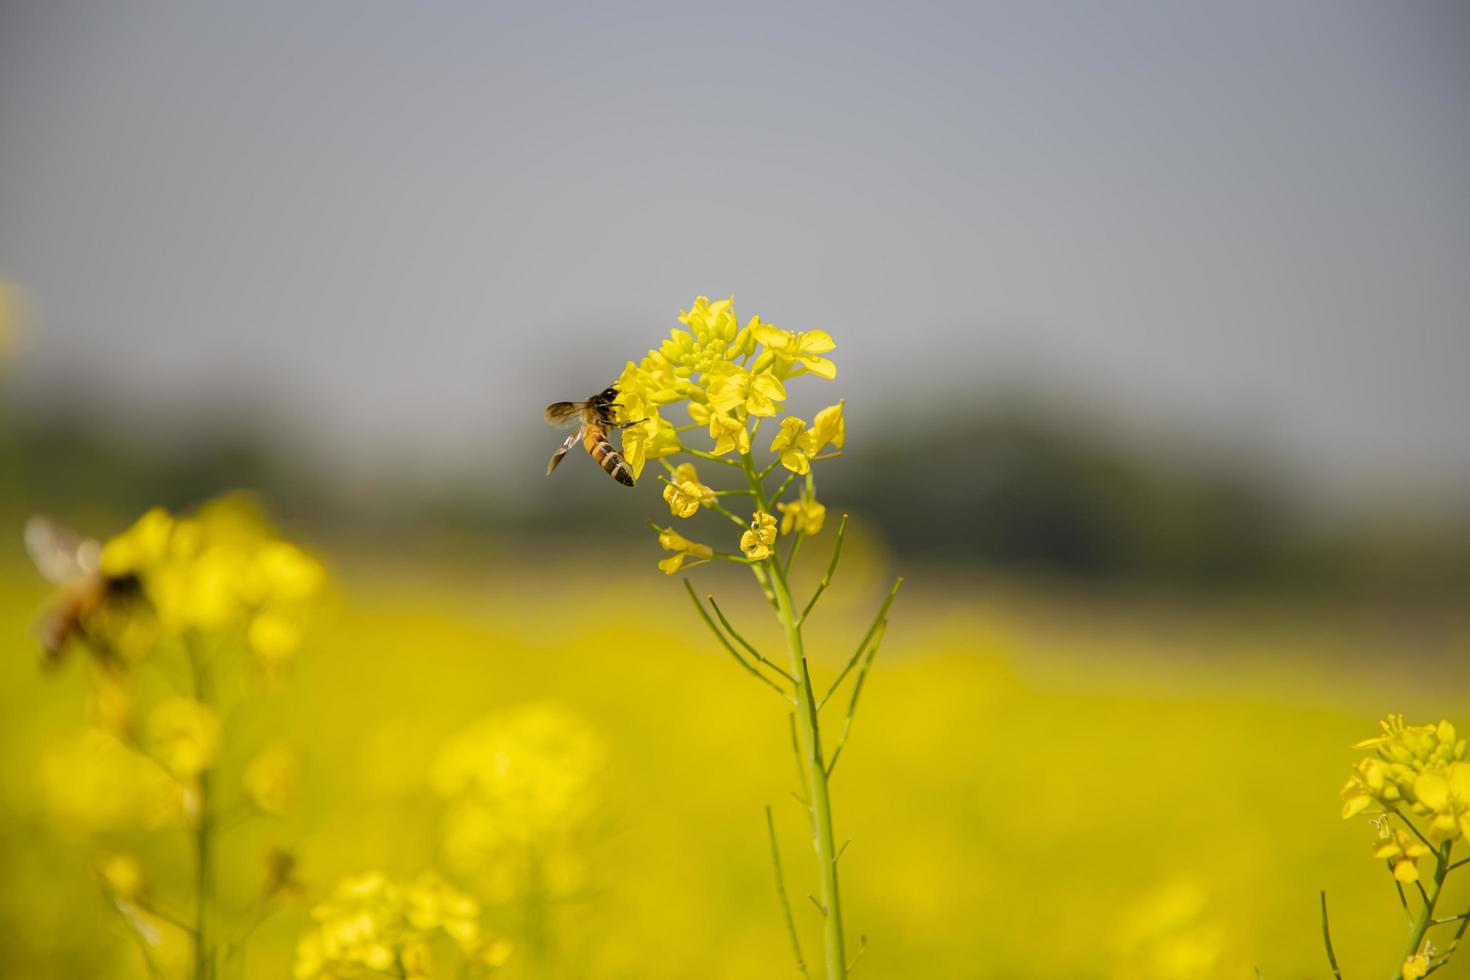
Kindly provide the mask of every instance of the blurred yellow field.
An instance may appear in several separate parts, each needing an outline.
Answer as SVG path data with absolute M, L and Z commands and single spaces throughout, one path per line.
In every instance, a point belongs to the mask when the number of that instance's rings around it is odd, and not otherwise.
M 870 679 L 849 752 L 834 777 L 849 931 L 869 944 L 857 970 L 870 977 L 1057 976 L 1140 978 L 1325 976 L 1316 895 L 1329 891 L 1338 955 L 1367 975 L 1390 975 L 1402 911 L 1368 851 L 1372 828 L 1339 818 L 1338 792 L 1354 753 L 1384 710 L 1463 719 L 1470 700 L 1453 630 L 1395 638 L 1389 628 L 1320 612 L 1129 610 L 953 582 L 920 573 Z M 309 909 L 341 877 L 375 869 L 403 879 L 433 867 L 486 906 L 490 928 L 514 946 L 502 976 L 751 978 L 793 974 L 771 875 L 762 807 L 773 805 L 803 942 L 819 947 L 806 839 L 780 706 L 700 633 L 679 591 L 638 554 L 543 557 L 532 573 L 517 547 L 457 567 L 398 569 L 362 558 L 335 570 L 335 595 L 288 671 L 226 719 L 227 744 L 287 740 L 304 756 L 301 800 L 281 818 L 249 817 L 223 832 L 220 891 L 240 930 L 250 923 L 271 847 L 291 848 L 302 886 L 259 925 L 244 972 L 253 978 L 286 976 Z M 185 831 L 90 833 L 76 741 L 85 725 L 82 663 L 43 674 L 24 635 L 44 593 L 25 567 L 11 566 L 0 605 L 4 815 L 4 973 L 13 976 L 146 976 L 143 962 L 95 875 L 102 854 L 139 853 L 158 906 L 182 910 L 189 902 L 190 858 Z M 528 897 L 516 872 L 462 860 L 440 775 L 456 738 L 488 717 L 490 729 L 529 718 L 570 730 L 586 772 L 568 777 L 585 812 L 575 833 L 548 837 L 543 895 Z M 881 588 L 882 559 L 858 548 L 848 575 L 834 585 L 813 657 L 821 672 L 833 672 L 861 631 L 848 614 Z M 695 577 L 701 587 L 737 592 L 723 567 Z M 226 756 L 218 781 L 240 780 L 245 759 Z M 732 601 L 732 619 L 756 623 L 759 609 Z M 188 956 L 163 923 L 165 956 Z M 166 686 L 169 668 L 148 664 L 138 672 Z

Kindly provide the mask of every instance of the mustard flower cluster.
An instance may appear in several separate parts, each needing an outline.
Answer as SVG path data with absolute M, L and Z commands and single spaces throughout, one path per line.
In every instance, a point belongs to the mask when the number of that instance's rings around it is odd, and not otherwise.
M 434 977 L 436 943 L 445 936 L 458 949 L 462 974 L 478 975 L 506 963 L 511 951 L 508 942 L 486 938 L 481 929 L 479 903 L 428 872 L 409 884 L 395 883 L 377 871 L 348 878 L 339 883 L 329 900 L 313 907 L 311 914 L 313 923 L 299 940 L 293 974 L 296 980 L 330 978 L 334 980 L 388 975 L 420 980 Z
M 143 866 L 129 854 L 112 854 L 99 864 L 99 877 L 125 922 L 147 950 L 159 945 L 162 928 L 181 930 L 194 947 L 193 977 L 213 976 L 227 938 L 215 894 L 213 861 L 227 803 L 231 817 L 285 814 L 300 789 L 300 762 L 291 747 L 276 741 L 251 753 L 233 741 L 226 719 L 234 705 L 276 676 L 301 645 L 309 617 L 326 580 L 320 562 L 277 534 L 248 498 L 231 495 L 211 502 L 188 516 L 153 508 L 122 533 L 102 544 L 76 539 L 44 519 L 34 520 L 26 533 L 45 575 L 72 564 L 81 576 L 68 584 L 41 629 L 43 644 L 53 663 L 72 645 L 88 651 L 90 729 L 76 739 L 62 742 L 41 760 L 41 782 L 58 822 L 84 835 L 110 836 L 125 829 L 183 830 L 192 838 L 196 867 L 188 894 L 162 896 L 163 905 L 192 909 L 186 920 L 159 912 L 146 892 Z M 261 907 L 290 888 L 290 866 L 279 862 L 269 868 Z M 243 762 L 239 771 L 223 772 L 226 757 Z M 48 563 L 44 544 L 54 545 L 55 560 Z
M 1372 755 L 1359 759 L 1341 793 L 1343 818 L 1369 813 L 1378 834 L 1371 853 L 1391 872 L 1401 902 L 1410 919 L 1410 936 L 1398 971 L 1399 980 L 1419 980 L 1447 965 L 1470 924 L 1470 910 L 1455 916 L 1437 917 L 1437 910 L 1445 896 L 1444 885 L 1451 872 L 1468 862 L 1452 859 L 1455 846 L 1470 837 L 1470 762 L 1467 758 L 1467 743 L 1449 722 L 1408 726 L 1401 715 L 1391 715 L 1380 723 L 1380 735 L 1357 743 L 1353 748 L 1374 750 Z M 1435 927 L 1457 927 L 1443 951 L 1437 950 L 1430 934 Z M 1329 958 L 1336 968 L 1326 916 L 1326 899 L 1323 895 L 1323 925 Z M 1417 901 L 1411 900 L 1405 886 L 1412 886 Z
M 1467 743 L 1448 721 L 1420 726 L 1405 726 L 1402 715 L 1394 715 L 1381 722 L 1382 735 L 1356 744 L 1355 748 L 1374 748 L 1374 755 L 1359 760 L 1342 791 L 1344 819 L 1363 812 L 1403 813 L 1428 820 L 1426 834 L 1431 842 L 1456 841 L 1470 836 L 1470 763 L 1467 759 Z
M 713 302 L 701 295 L 678 317 L 680 324 L 661 345 L 636 363 L 630 361 L 616 382 L 618 422 L 630 423 L 623 431 L 623 453 L 637 478 L 650 460 L 662 460 L 667 471 L 663 496 L 673 517 L 688 520 L 704 509 L 732 516 L 719 497 L 748 491 L 718 491 L 703 482 L 693 462 L 672 466 L 666 458 L 681 454 L 753 468 L 752 454 L 761 447 L 758 430 L 767 419 L 777 427 L 766 447 L 774 459 L 755 475 L 763 477 L 780 466 L 792 477 L 807 477 L 797 500 L 780 501 L 791 479 L 767 500 L 757 501 L 750 518 L 735 518 L 743 527 L 739 553 L 724 553 L 667 528 L 658 528 L 660 546 L 671 554 L 658 564 L 668 575 L 713 558 L 733 558 L 756 562 L 772 556 L 779 535 L 811 535 L 821 531 L 826 508 L 816 500 L 811 463 L 840 454 L 846 439 L 842 402 L 824 408 L 810 420 L 784 415 L 789 381 L 804 374 L 832 381 L 837 367 L 826 355 L 836 346 L 825 330 L 798 332 L 781 329 L 754 316 L 742 325 L 729 298 Z M 682 402 L 690 421 L 678 425 L 664 414 Z M 697 431 L 709 440 L 706 446 L 686 444 L 684 438 Z
M 177 517 L 158 507 L 148 512 L 129 529 L 103 546 L 100 571 L 110 579 L 136 578 L 163 639 L 175 639 L 192 634 L 242 634 L 255 657 L 266 668 L 280 665 L 300 646 L 310 605 L 325 583 L 323 566 L 295 545 L 276 536 L 246 497 L 227 497 L 204 506 L 192 517 Z

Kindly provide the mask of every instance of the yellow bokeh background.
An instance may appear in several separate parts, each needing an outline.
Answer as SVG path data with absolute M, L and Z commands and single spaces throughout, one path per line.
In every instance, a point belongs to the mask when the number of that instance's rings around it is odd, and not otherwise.
M 1337 792 L 1377 716 L 1395 709 L 1418 721 L 1467 715 L 1463 623 L 1419 621 L 1410 635 L 1387 616 L 1245 602 L 1162 606 L 1021 590 L 921 566 L 908 575 L 833 785 L 846 913 L 852 944 L 868 943 L 856 972 L 871 977 L 1046 977 L 1152 978 L 1324 976 L 1317 892 L 1328 890 L 1339 956 L 1355 975 L 1390 975 L 1401 943 L 1402 916 L 1387 872 L 1369 857 L 1370 826 L 1340 819 Z M 819 949 L 818 914 L 804 894 L 815 889 L 781 702 L 728 661 L 648 555 L 611 550 L 532 555 L 510 544 L 455 563 L 395 564 L 360 553 L 333 562 L 333 592 L 292 665 L 227 719 L 220 780 L 239 779 L 251 756 L 228 745 L 289 743 L 301 753 L 301 799 L 280 818 L 248 818 L 225 831 L 218 849 L 225 908 L 248 909 L 275 846 L 294 851 L 303 888 L 258 928 L 243 966 L 247 977 L 284 977 L 310 909 L 340 878 L 374 868 L 404 880 L 432 867 L 483 902 L 488 929 L 523 944 L 524 906 L 513 881 L 469 873 L 447 845 L 451 803 L 441 787 L 446 746 L 496 719 L 545 710 L 585 732 L 573 756 L 599 773 L 555 783 L 580 795 L 565 884 L 547 895 L 544 957 L 513 956 L 500 976 L 749 978 L 794 975 L 771 876 L 762 807 L 772 805 L 799 928 L 808 951 Z M 88 689 L 80 661 L 43 673 L 26 632 L 46 593 L 25 565 L 10 563 L 0 593 L 0 753 L 3 973 L 15 976 L 145 976 L 141 959 L 96 879 L 95 864 L 112 851 L 137 852 L 158 904 L 187 908 L 192 863 L 183 830 L 92 833 L 76 815 L 108 788 L 74 780 Z M 818 676 L 833 677 L 894 568 L 859 527 L 837 580 L 809 627 Z M 740 569 L 719 567 L 693 573 L 757 645 L 778 642 Z M 811 549 L 798 589 L 809 588 L 830 530 Z M 1457 909 L 1470 895 L 1460 881 L 1444 908 Z

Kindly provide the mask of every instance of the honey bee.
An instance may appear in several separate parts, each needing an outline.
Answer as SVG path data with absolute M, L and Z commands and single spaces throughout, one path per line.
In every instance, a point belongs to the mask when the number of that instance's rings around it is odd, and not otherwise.
M 580 440 L 591 457 L 611 476 L 619 483 L 632 488 L 635 482 L 631 468 L 620 452 L 612 446 L 607 436 L 609 430 L 625 428 L 640 421 L 618 423 L 613 420 L 614 406 L 618 393 L 616 386 L 611 386 L 583 402 L 558 402 L 547 407 L 543 415 L 548 423 L 559 428 L 570 428 L 574 430 L 552 456 L 547 468 L 548 476 L 555 470 L 566 453 Z
M 109 576 L 100 571 L 101 545 L 96 539 L 83 537 L 49 518 L 37 515 L 28 520 L 24 530 L 25 546 L 42 577 L 63 588 L 61 598 L 37 621 L 36 630 L 46 666 L 54 666 L 60 663 L 72 641 L 84 643 L 99 659 L 108 660 L 113 656 L 107 642 L 92 629 L 98 617 L 107 614 L 114 606 L 139 598 L 140 584 L 135 575 Z

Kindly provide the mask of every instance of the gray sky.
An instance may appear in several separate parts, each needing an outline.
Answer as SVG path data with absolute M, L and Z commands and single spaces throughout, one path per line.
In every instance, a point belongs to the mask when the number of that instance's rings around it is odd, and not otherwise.
M 921 403 L 936 384 L 982 386 L 1018 373 L 1114 406 L 1142 423 L 1256 439 L 1319 482 L 1411 472 L 1470 480 L 1470 6 L 1460 2 L 772 5 L 324 2 L 64 4 L 8 0 L 0 9 L 0 273 L 27 286 L 40 314 L 19 383 L 35 398 L 80 378 L 115 397 L 187 418 L 219 399 L 270 398 L 281 415 L 340 439 L 345 456 L 410 451 L 429 464 L 524 438 L 546 401 L 589 393 L 659 337 L 695 293 L 736 294 L 738 309 L 787 327 L 831 330 L 855 424 L 896 402 Z

